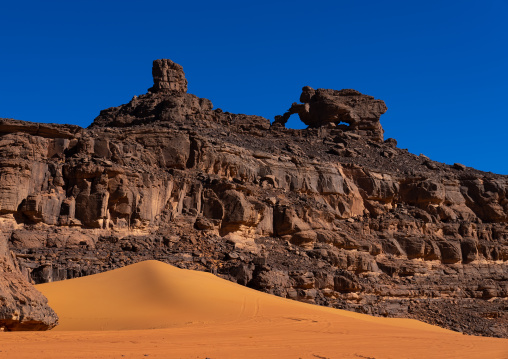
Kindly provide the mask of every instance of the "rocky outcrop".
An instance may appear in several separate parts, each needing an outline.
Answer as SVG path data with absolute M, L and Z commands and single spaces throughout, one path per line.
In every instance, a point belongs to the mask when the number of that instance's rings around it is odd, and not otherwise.
M 151 92 L 178 92 L 187 93 L 187 82 L 182 66 L 179 65 L 168 59 L 160 59 L 153 62 L 152 74 L 154 81 L 154 86 L 148 90 Z
M 308 86 L 304 86 L 300 98 L 301 104 L 293 103 L 289 110 L 283 115 L 275 118 L 274 125 L 284 125 L 292 114 L 298 114 L 302 122 L 310 127 L 319 127 L 323 126 L 336 127 L 346 131 L 352 131 L 363 136 L 367 136 L 376 141 L 382 142 L 384 132 L 380 123 L 380 116 L 386 112 L 387 108 L 385 104 L 382 100 L 375 100 L 373 96 L 364 95 L 357 91 L 352 89 L 344 89 L 339 91 L 328 89 L 319 89 L 315 90 Z
M 387 110 L 383 102 L 349 89 L 339 91 L 304 88 L 303 104 L 292 107 L 310 127 L 305 130 L 291 130 L 260 117 L 234 114 L 214 109 L 210 101 L 187 93 L 182 68 L 168 60 L 154 61 L 154 85 L 147 94 L 134 97 L 128 104 L 102 111 L 88 129 L 59 125 L 42 125 L 11 120 L 0 120 L 0 228 L 7 238 L 25 277 L 37 283 L 71 278 L 104 271 L 145 259 L 156 259 L 187 268 L 211 271 L 238 283 L 288 298 L 378 315 L 418 318 L 467 333 L 507 337 L 508 265 L 508 177 L 479 171 L 462 166 L 448 166 L 398 148 L 394 139 L 384 141 L 379 116 Z
M 48 305 L 47 299 L 30 284 L 23 276 L 16 264 L 8 247 L 7 237 L 2 234 L 0 238 L 0 331 L 7 331 L 46 330 L 53 328 L 58 322 L 58 317 Z

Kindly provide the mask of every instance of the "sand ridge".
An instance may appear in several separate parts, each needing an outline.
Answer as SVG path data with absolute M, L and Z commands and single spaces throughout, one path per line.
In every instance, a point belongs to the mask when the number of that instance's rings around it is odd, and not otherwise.
M 467 336 L 413 320 L 380 318 L 334 309 L 315 306 L 269 295 L 227 281 L 207 273 L 179 269 L 159 261 L 146 261 L 112 271 L 91 276 L 37 286 L 60 317 L 61 325 L 47 333 L 3 333 L 0 339 L 1 348 L 0 357 L 27 358 L 36 354 L 40 358 L 175 358 L 415 358 L 435 357 L 444 358 L 468 357 L 473 358 L 508 358 L 508 340 Z

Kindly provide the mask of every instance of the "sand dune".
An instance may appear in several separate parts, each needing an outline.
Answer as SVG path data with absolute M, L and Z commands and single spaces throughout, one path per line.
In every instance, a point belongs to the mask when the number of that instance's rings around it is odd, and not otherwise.
M 371 323 L 380 323 L 440 332 L 449 332 L 443 329 L 412 320 L 400 319 L 386 319 L 381 321 L 370 316 L 339 310 L 333 310 L 284 299 L 250 289 L 219 278 L 209 273 L 185 270 L 157 261 L 146 261 L 113 271 L 76 279 L 39 285 L 37 289 L 47 296 L 50 304 L 60 316 L 60 325 L 54 330 L 109 330 L 165 328 L 180 326 L 192 323 L 225 323 L 259 319 L 271 320 L 281 317 L 297 317 L 301 315 L 342 315 L 344 321 L 361 320 Z
M 87 277 L 37 286 L 48 298 L 50 304 L 60 317 L 60 326 L 51 332 L 39 333 L 3 333 L 0 337 L 0 357 L 19 358 L 37 357 L 44 358 L 276 358 L 453 358 L 459 357 L 482 358 L 508 358 L 508 340 L 466 336 L 413 320 L 376 318 L 355 313 L 309 305 L 276 297 L 240 286 L 206 273 L 182 270 L 157 261 L 147 261 L 109 272 Z

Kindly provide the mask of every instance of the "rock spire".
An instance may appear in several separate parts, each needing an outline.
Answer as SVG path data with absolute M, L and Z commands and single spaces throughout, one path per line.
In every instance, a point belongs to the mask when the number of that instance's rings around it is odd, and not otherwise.
M 186 93 L 187 91 L 187 81 L 182 66 L 168 59 L 159 59 L 153 61 L 152 73 L 154 82 L 154 86 L 148 90 L 151 92 L 168 92 L 172 91 Z

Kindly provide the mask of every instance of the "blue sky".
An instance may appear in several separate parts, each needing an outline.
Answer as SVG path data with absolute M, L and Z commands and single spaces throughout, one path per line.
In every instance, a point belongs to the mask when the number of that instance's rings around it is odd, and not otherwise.
M 316 88 L 352 88 L 386 101 L 389 111 L 380 118 L 387 137 L 397 138 L 400 147 L 450 164 L 457 162 L 487 171 L 508 174 L 506 138 L 508 128 L 508 0 L 474 1 L 275 1 L 242 2 L 238 1 L 125 1 L 38 1 L 2 2 L 0 14 L 0 116 L 38 122 L 72 123 L 87 127 L 102 109 L 126 103 L 135 95 L 143 94 L 151 85 L 151 62 L 158 58 L 169 58 L 183 66 L 189 81 L 189 92 L 211 99 L 215 106 L 231 112 L 261 115 L 272 120 L 299 99 L 301 88 L 306 85 Z

